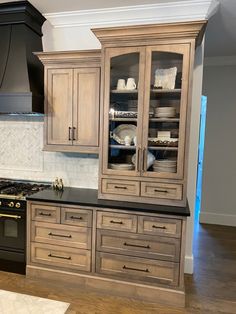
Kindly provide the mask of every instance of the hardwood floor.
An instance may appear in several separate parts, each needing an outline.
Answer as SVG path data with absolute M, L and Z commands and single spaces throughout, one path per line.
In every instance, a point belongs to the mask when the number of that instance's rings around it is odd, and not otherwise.
M 75 289 L 72 287 L 50 282 L 45 282 L 38 280 L 26 279 L 24 276 L 11 273 L 0 272 L 0 289 L 8 290 L 71 303 L 70 307 L 67 314 L 183 314 L 181 313 L 190 314 L 236 314 L 236 228 L 211 225 L 200 225 L 195 235 L 195 244 L 194 248 L 195 264 L 195 271 L 193 276 L 186 275 L 186 309 L 171 308 L 162 305 L 150 304 L 128 299 L 109 296 L 102 294 Z

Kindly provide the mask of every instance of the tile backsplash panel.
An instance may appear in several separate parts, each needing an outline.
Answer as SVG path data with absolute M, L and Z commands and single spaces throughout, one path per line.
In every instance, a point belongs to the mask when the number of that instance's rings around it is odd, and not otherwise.
M 62 178 L 66 186 L 90 188 L 98 188 L 98 159 L 96 155 L 81 154 L 75 153 L 69 153 L 47 152 L 43 151 L 43 116 L 0 115 L 0 177 L 5 178 L 20 179 L 52 182 L 57 177 Z

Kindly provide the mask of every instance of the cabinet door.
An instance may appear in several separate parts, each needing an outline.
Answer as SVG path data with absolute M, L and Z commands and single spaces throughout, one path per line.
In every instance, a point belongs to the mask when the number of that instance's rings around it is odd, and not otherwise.
M 104 96 L 103 129 L 103 152 L 102 161 L 104 174 L 135 176 L 140 176 L 140 170 L 141 132 L 143 104 L 143 93 L 145 57 L 145 48 L 129 47 L 125 48 L 107 48 L 105 51 Z
M 100 68 L 79 68 L 74 70 L 74 83 L 73 116 L 73 145 L 88 146 L 98 146 L 99 129 L 99 104 L 100 72 Z
M 46 93 L 46 110 L 47 114 L 46 119 L 46 130 L 47 144 L 64 145 L 72 145 L 72 107 L 73 69 L 48 69 L 47 74 L 47 81 L 48 81 Z
M 190 48 L 188 44 L 180 44 L 176 45 L 159 45 L 155 47 L 148 47 L 146 57 L 146 73 L 144 109 L 143 132 L 142 175 L 148 177 L 168 178 L 179 179 L 183 178 L 184 170 L 185 144 L 185 135 L 188 95 L 189 59 Z

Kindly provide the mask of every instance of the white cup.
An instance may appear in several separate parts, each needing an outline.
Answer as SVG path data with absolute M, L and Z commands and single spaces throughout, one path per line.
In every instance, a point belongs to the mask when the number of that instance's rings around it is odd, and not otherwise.
M 118 79 L 117 86 L 117 90 L 124 90 L 126 88 L 125 81 L 124 79 Z
M 132 90 L 136 89 L 136 85 L 135 80 L 134 78 L 128 78 L 126 86 L 127 91 L 128 90 Z

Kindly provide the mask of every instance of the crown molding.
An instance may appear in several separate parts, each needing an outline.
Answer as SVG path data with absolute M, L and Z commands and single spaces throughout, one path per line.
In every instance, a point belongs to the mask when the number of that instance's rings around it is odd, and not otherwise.
M 219 0 L 191 0 L 187 1 L 179 1 L 144 5 L 130 6 L 91 10 L 72 11 L 55 13 L 46 13 L 42 15 L 51 23 L 54 28 L 77 27 L 85 27 L 87 26 L 95 28 L 95 27 L 118 26 L 142 24 L 180 22 L 191 21 L 206 20 L 214 11 L 215 13 Z
M 236 56 L 219 56 L 215 57 L 205 57 L 204 62 L 204 67 L 207 66 L 235 66 L 236 64 Z

